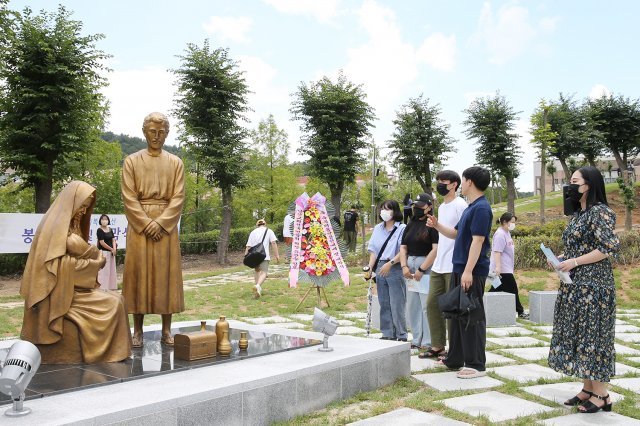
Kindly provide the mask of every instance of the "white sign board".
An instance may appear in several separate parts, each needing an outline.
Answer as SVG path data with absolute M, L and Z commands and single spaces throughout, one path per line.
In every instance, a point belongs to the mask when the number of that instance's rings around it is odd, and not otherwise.
M 38 226 L 44 214 L 10 213 L 0 213 L 0 253 L 28 253 L 29 251 Z M 117 240 L 118 249 L 124 249 L 126 246 L 126 235 L 128 224 L 125 214 L 109 215 L 110 223 L 109 227 L 113 230 L 114 235 Z M 98 222 L 100 215 L 94 213 L 91 217 L 89 241 L 90 244 L 97 244 L 96 233 L 99 226 Z

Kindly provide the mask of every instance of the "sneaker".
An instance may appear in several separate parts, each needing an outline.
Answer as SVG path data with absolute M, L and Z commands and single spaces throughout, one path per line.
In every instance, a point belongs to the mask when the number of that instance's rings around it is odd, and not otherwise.
M 254 285 L 253 290 L 253 291 L 255 298 L 260 298 L 262 294 L 262 290 L 260 285 Z
M 518 313 L 518 318 L 524 319 L 527 320 L 530 318 L 528 313 L 524 312 L 520 313 Z

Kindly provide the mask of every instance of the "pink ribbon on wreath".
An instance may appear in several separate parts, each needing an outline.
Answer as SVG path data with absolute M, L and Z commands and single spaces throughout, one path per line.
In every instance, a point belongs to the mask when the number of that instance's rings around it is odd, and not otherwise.
M 349 273 L 346 265 L 343 260 L 342 255 L 327 213 L 325 204 L 327 199 L 319 193 L 317 193 L 311 198 L 315 202 L 320 214 L 320 222 L 323 227 L 333 261 L 337 268 L 341 278 L 345 286 L 349 286 Z
M 302 259 L 301 247 L 302 233 L 303 228 L 304 214 L 309 198 L 308 194 L 305 192 L 295 200 L 295 212 L 294 221 L 293 238 L 291 250 L 290 268 L 289 277 L 289 285 L 291 289 L 297 287 L 298 277 L 301 259 Z

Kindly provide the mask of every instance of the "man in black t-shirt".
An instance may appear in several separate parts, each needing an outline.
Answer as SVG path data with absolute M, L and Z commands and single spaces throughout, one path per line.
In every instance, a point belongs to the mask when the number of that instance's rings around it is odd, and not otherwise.
M 357 212 L 356 206 L 352 206 L 350 210 L 344 213 L 344 237 L 348 247 L 349 251 L 354 252 L 356 251 L 357 235 L 357 224 L 359 216 Z

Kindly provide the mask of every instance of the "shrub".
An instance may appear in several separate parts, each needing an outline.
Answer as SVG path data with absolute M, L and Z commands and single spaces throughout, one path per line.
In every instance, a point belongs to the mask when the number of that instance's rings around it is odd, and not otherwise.
M 180 236 L 181 250 L 183 254 L 216 253 L 220 234 L 219 229 L 205 232 L 189 234 L 184 234 Z M 237 228 L 231 230 L 229 240 L 229 250 L 241 250 L 245 248 L 250 232 L 255 228 Z
M 0 255 L 0 275 L 4 275 L 21 274 L 25 267 L 28 255 L 27 253 L 19 253 L 15 254 L 11 253 L 4 253 Z

